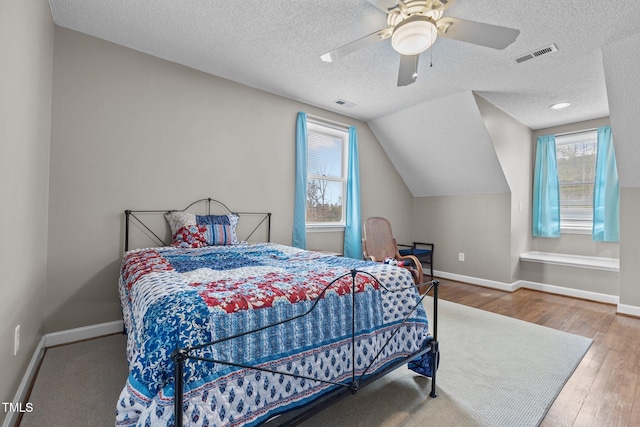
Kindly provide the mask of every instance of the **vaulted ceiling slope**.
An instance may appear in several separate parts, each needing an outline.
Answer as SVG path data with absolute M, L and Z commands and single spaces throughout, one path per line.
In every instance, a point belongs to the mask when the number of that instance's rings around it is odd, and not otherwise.
M 492 143 L 472 93 L 465 92 L 413 106 L 369 122 L 370 127 L 414 196 L 486 194 L 508 192 L 509 188 Z

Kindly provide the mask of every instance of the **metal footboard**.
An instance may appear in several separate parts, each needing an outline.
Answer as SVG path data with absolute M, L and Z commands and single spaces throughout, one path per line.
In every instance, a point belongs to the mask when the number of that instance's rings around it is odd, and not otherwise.
M 171 357 L 174 367 L 175 393 L 174 399 L 175 421 L 175 427 L 183 427 L 184 373 L 184 365 L 187 360 L 194 360 L 220 364 L 228 366 L 249 369 L 298 378 L 329 384 L 337 387 L 327 395 L 307 405 L 304 412 L 292 418 L 288 418 L 282 425 L 294 425 L 307 418 L 333 403 L 345 395 L 354 394 L 363 386 L 379 378 L 401 366 L 428 353 L 431 370 L 431 387 L 430 396 L 436 398 L 436 373 L 439 361 L 439 346 L 437 338 L 438 306 L 438 292 L 439 280 L 433 280 L 420 285 L 430 284 L 426 292 L 422 295 L 417 303 L 404 318 L 361 374 L 356 376 L 355 350 L 356 332 L 355 318 L 356 277 L 360 274 L 367 275 L 374 279 L 380 287 L 389 292 L 399 292 L 408 288 L 390 290 L 369 273 L 354 269 L 330 282 L 315 300 L 309 310 L 299 315 L 249 331 L 199 345 L 185 348 L 177 348 L 172 352 Z M 312 312 L 329 288 L 339 281 L 351 275 L 352 287 L 351 291 L 352 299 L 352 329 L 351 334 L 352 364 L 351 380 L 346 383 L 318 379 L 314 377 L 251 366 L 230 361 L 199 357 L 191 354 L 195 351 L 277 326 L 305 316 Z M 415 311 L 425 298 L 433 290 L 433 331 L 432 339 L 428 340 L 421 349 L 405 358 L 395 362 L 381 370 L 365 377 L 378 357 Z

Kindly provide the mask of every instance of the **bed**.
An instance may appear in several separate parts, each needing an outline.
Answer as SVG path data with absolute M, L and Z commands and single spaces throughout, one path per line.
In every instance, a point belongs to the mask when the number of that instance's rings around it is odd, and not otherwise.
M 406 363 L 417 372 L 431 377 L 431 396 L 435 397 L 435 374 L 439 359 L 437 336 L 437 280 L 432 285 L 435 303 L 433 333 L 410 273 L 402 268 L 303 250 L 269 242 L 271 214 L 265 214 L 251 234 L 261 227 L 266 228 L 267 242 L 249 242 L 237 236 L 240 216 L 213 199 L 202 199 L 209 205 L 204 215 L 187 214 L 182 211 L 126 211 L 126 249 L 122 262 L 119 290 L 127 340 L 128 378 L 117 403 L 116 426 L 149 426 L 294 425 L 340 397 L 358 392 L 363 385 Z M 156 237 L 162 246 L 129 250 L 130 221 L 140 213 L 166 213 L 171 243 L 164 241 L 146 226 L 136 228 Z M 210 213 L 211 203 L 222 205 L 229 212 L 218 215 Z

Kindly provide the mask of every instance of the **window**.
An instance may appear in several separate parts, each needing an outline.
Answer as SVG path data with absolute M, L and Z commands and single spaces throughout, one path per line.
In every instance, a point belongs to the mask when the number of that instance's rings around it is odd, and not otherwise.
M 591 232 L 593 217 L 593 200 L 596 163 L 597 135 L 597 130 L 591 130 L 556 136 L 556 152 L 559 189 L 561 231 L 566 232 Z
M 306 204 L 306 228 L 345 227 L 345 212 L 348 140 L 348 131 L 315 122 L 307 121 L 307 181 Z

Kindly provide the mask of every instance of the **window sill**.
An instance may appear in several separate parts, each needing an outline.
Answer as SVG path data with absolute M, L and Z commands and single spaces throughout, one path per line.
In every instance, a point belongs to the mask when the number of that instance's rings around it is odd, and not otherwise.
M 317 232 L 343 232 L 346 226 L 342 225 L 315 225 L 313 226 L 306 226 L 306 232 L 314 233 Z
M 535 251 L 526 253 L 520 254 L 520 260 L 524 261 L 541 263 L 580 268 L 601 270 L 615 272 L 619 272 L 619 259 L 611 258 L 555 253 L 539 252 Z

